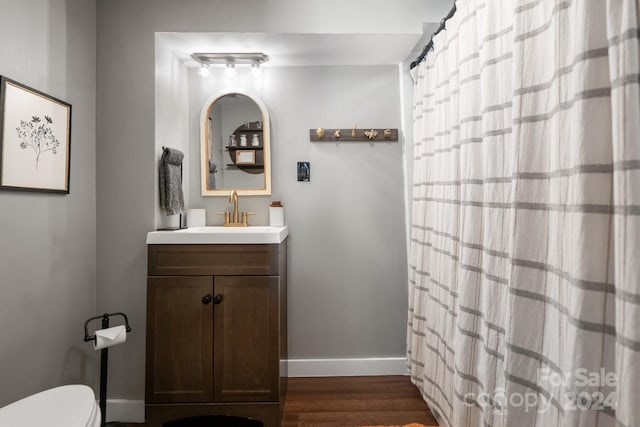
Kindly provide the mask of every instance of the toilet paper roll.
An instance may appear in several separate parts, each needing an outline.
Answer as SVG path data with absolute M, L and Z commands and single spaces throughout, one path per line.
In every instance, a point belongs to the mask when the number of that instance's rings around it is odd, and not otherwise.
M 126 330 L 124 325 L 120 325 L 118 326 L 95 331 L 96 340 L 94 343 L 94 349 L 98 350 L 126 342 Z

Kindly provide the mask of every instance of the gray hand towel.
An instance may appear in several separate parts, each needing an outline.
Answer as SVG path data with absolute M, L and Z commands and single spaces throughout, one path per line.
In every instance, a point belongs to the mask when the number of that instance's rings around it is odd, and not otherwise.
M 209 189 L 214 189 L 216 188 L 215 179 L 215 174 L 217 171 L 217 166 L 211 158 L 208 162 L 209 170 Z
M 184 199 L 182 187 L 182 174 L 181 167 L 184 155 L 181 151 L 170 148 L 164 148 L 160 163 L 159 174 L 160 200 L 160 204 L 166 211 L 168 215 L 176 215 L 184 212 Z

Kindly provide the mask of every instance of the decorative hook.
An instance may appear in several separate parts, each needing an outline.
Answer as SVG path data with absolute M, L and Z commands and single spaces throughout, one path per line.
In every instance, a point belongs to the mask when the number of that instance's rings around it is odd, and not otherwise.
M 323 138 L 325 134 L 325 130 L 323 128 L 319 128 L 316 130 L 316 134 L 318 138 Z
M 356 131 L 356 124 L 354 124 L 353 127 L 351 135 L 352 137 L 356 137 L 357 136 Z
M 378 134 L 378 133 L 376 130 L 372 129 L 369 131 L 364 132 L 365 136 L 367 136 L 369 140 L 372 140 L 376 138 Z
M 340 138 L 341 137 L 340 133 L 340 129 L 337 129 L 334 133 L 334 137 L 336 138 Z

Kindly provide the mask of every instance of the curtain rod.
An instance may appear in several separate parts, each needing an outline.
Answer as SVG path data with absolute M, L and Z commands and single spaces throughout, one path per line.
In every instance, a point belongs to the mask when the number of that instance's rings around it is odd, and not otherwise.
M 440 25 L 436 30 L 431 36 L 430 40 L 424 48 L 420 55 L 411 63 L 410 68 L 411 69 L 415 68 L 419 63 L 423 61 L 427 54 L 433 47 L 433 38 L 440 32 L 445 29 L 446 21 L 450 19 L 456 12 L 455 0 L 451 9 L 445 17 L 440 21 Z

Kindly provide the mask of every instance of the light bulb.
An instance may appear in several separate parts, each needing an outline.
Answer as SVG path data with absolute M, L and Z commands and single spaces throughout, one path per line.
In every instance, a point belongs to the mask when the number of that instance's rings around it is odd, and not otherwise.
M 259 64 L 258 65 L 254 64 L 252 64 L 251 67 L 251 74 L 254 79 L 260 77 L 262 73 L 262 70 Z
M 236 77 L 237 73 L 237 69 L 235 68 L 235 64 L 232 64 L 231 67 L 228 63 L 227 66 L 225 70 L 224 71 L 224 75 L 228 78 L 234 79 Z
M 208 77 L 210 73 L 208 64 L 202 64 L 199 73 L 202 77 Z

